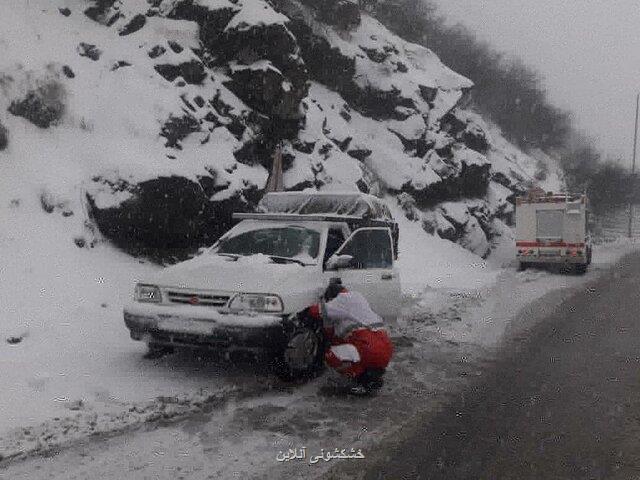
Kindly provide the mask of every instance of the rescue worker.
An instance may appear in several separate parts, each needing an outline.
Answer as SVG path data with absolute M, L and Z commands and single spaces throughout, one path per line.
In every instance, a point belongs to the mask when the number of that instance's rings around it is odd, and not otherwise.
M 354 291 L 349 291 L 344 287 L 339 279 L 335 279 L 328 286 L 322 303 L 311 306 L 309 312 L 312 317 L 322 322 L 325 335 L 328 341 L 328 347 L 325 352 L 325 362 L 339 373 L 354 381 L 349 393 L 360 394 L 369 394 L 379 389 L 383 383 L 382 378 L 393 354 L 393 346 L 389 336 L 385 329 L 382 318 L 372 310 L 363 295 Z

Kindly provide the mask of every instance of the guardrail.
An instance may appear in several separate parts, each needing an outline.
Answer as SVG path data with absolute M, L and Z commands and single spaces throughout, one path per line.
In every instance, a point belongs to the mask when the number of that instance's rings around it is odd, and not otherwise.
M 629 210 L 627 206 L 621 206 L 617 207 L 611 207 L 601 211 L 590 213 L 590 226 L 592 237 L 595 242 L 607 242 L 614 241 L 619 238 L 628 236 L 629 222 Z M 640 238 L 640 203 L 633 206 L 633 216 L 631 236 L 634 238 Z

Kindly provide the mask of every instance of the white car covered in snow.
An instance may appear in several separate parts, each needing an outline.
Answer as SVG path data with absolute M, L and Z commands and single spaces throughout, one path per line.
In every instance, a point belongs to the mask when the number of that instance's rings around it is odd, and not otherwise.
M 301 312 L 318 301 L 332 278 L 340 277 L 344 285 L 363 294 L 376 312 L 387 320 L 395 319 L 399 312 L 400 281 L 395 262 L 397 258 L 398 228 L 387 206 L 374 196 L 356 193 L 317 193 L 283 192 L 266 194 L 260 204 L 258 213 L 234 214 L 241 221 L 215 244 L 192 259 L 164 269 L 155 276 L 136 285 L 134 300 L 124 307 L 124 319 L 133 339 L 147 342 L 151 349 L 175 346 L 205 347 L 227 352 L 267 352 L 286 376 L 294 376 L 312 372 L 322 364 L 322 330 Z

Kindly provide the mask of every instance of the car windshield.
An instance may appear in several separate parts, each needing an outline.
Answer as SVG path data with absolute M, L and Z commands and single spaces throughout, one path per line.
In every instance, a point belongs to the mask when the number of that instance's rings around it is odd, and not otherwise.
M 318 231 L 304 227 L 293 226 L 279 227 L 260 228 L 244 232 L 222 239 L 213 253 L 245 256 L 259 254 L 265 255 L 280 259 L 290 259 L 304 263 L 313 263 L 319 255 L 320 235 Z

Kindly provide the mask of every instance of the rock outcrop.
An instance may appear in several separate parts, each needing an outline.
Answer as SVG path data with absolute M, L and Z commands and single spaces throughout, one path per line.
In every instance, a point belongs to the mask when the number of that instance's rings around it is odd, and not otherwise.
M 43 128 L 62 123 L 80 130 L 100 148 L 77 151 L 73 160 L 87 158 L 87 178 L 81 183 L 90 216 L 104 237 L 132 253 L 178 249 L 189 251 L 212 242 L 232 224 L 231 211 L 252 209 L 263 192 L 276 146 L 282 148 L 285 189 L 350 189 L 395 197 L 407 220 L 419 222 L 427 232 L 455 242 L 484 257 L 489 254 L 495 234 L 511 219 L 514 195 L 534 180 L 536 162 L 504 141 L 499 132 L 463 106 L 473 83 L 444 66 L 432 51 L 396 36 L 361 8 L 366 3 L 347 0 L 153 0 L 146 3 L 115 0 L 91 0 L 82 13 L 51 9 L 58 45 L 40 71 L 18 65 L 0 72 L 1 102 L 9 112 Z M 58 96 L 41 89 L 53 77 L 59 86 Z M 75 95 L 67 105 L 62 94 L 67 90 Z M 4 133 L 0 123 L 0 151 Z M 88 161 L 97 154 L 101 161 Z

